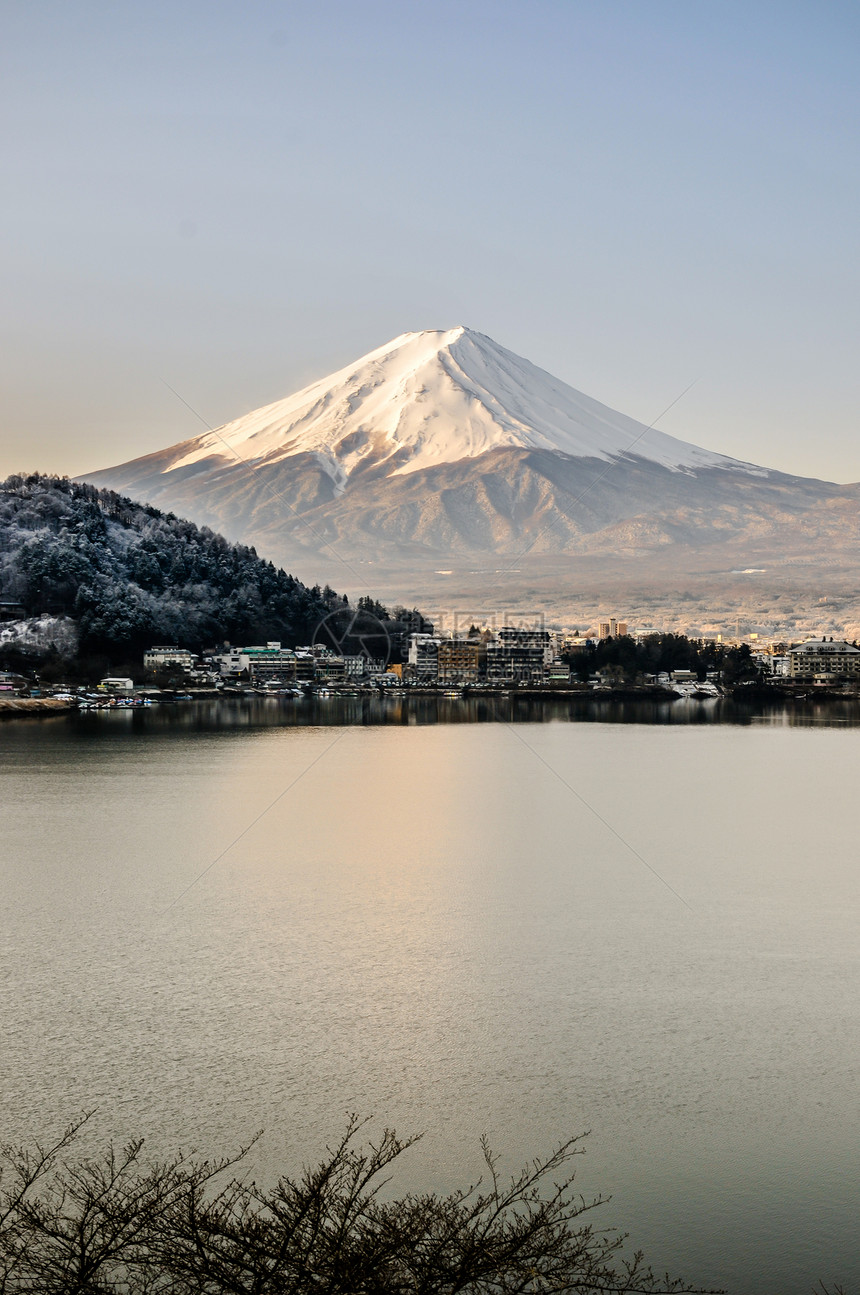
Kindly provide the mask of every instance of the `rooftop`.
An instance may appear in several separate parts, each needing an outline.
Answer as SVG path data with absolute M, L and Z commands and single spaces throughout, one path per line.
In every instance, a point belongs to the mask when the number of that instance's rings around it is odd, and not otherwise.
M 790 649 L 791 653 L 817 653 L 860 654 L 860 648 L 845 641 L 822 638 L 823 639 L 813 639 Z

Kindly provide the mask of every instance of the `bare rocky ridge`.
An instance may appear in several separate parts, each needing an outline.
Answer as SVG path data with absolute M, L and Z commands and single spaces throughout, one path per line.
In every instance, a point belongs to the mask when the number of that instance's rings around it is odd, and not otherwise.
M 210 526 L 303 575 L 450 611 L 504 602 L 513 614 L 538 603 L 563 620 L 582 619 L 588 605 L 622 600 L 625 612 L 653 622 L 709 630 L 741 618 L 764 631 L 860 625 L 855 586 L 860 520 L 860 488 L 795 477 L 722 456 L 649 429 L 576 391 L 479 334 L 456 328 L 444 333 L 406 334 L 306 390 L 216 430 L 132 462 L 91 474 L 86 478 Z

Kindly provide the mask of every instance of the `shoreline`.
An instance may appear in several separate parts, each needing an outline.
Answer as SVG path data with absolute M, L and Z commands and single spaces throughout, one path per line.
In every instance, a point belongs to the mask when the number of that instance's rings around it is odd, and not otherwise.
M 190 690 L 179 695 L 150 696 L 149 705 L 170 707 L 216 701 L 242 702 L 277 701 L 282 702 L 391 701 L 404 702 L 434 699 L 447 702 L 511 700 L 545 703 L 576 702 L 597 704 L 606 702 L 635 703 L 747 703 L 755 707 L 768 706 L 787 707 L 793 704 L 846 702 L 860 703 L 860 690 L 844 691 L 818 686 L 804 690 L 770 686 L 723 688 L 718 693 L 684 689 L 683 693 L 664 686 L 570 687 L 478 687 L 467 685 L 441 687 L 419 686 L 342 689 L 336 687 L 306 688 L 300 694 L 248 689 L 208 689 Z M 88 712 L 75 701 L 54 698 L 0 697 L 0 719 L 39 718 Z M 144 708 L 139 699 L 135 705 L 99 706 L 96 710 L 138 711 Z
M 0 702 L 0 719 L 7 718 L 18 718 L 28 716 L 39 716 L 54 715 L 73 712 L 77 710 L 77 706 L 73 703 L 53 698 L 11 698 L 1 697 Z

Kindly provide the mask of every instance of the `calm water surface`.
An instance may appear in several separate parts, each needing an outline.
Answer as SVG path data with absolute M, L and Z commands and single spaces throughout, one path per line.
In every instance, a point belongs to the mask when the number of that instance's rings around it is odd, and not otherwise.
M 409 1155 L 396 1186 L 449 1189 L 479 1172 L 478 1136 L 486 1130 L 510 1169 L 575 1132 L 591 1130 L 579 1172 L 583 1192 L 613 1192 L 604 1219 L 626 1230 L 657 1267 L 741 1292 L 806 1293 L 818 1278 L 857 1286 L 858 981 L 857 714 L 833 708 L 764 713 L 694 706 L 576 712 L 512 703 L 356 702 L 210 705 L 0 725 L 3 1140 L 52 1133 L 82 1109 L 97 1107 L 96 1140 L 145 1134 L 154 1153 L 181 1145 L 217 1155 L 264 1127 L 255 1167 L 265 1175 L 319 1154 L 353 1109 L 426 1137 Z

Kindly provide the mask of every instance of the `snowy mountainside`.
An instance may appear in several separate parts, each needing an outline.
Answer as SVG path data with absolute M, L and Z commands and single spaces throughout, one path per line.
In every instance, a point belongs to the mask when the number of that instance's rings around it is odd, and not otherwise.
M 763 567 L 801 573 L 813 584 L 853 554 L 860 539 L 860 488 L 792 476 L 736 460 L 650 429 L 581 393 L 476 331 L 457 329 L 404 334 L 330 376 L 224 426 L 144 457 L 87 475 L 88 480 L 185 516 L 256 548 L 281 564 L 341 583 L 346 563 L 352 590 L 360 591 L 366 574 L 376 590 L 383 572 L 397 577 L 400 598 L 421 597 L 425 571 L 484 569 L 491 555 L 546 564 L 564 558 L 576 583 L 582 580 L 583 562 L 601 564 L 601 582 L 614 570 L 637 568 L 646 582 L 660 567 L 673 589 L 694 568 L 719 582 L 721 572 Z
M 629 452 L 675 470 L 728 466 L 759 470 L 681 441 L 604 406 L 479 333 L 460 327 L 451 330 L 405 333 L 338 372 L 287 397 L 165 452 L 164 472 L 182 469 L 212 459 L 269 466 L 299 454 L 313 454 L 341 495 L 355 471 L 372 465 L 392 477 L 480 456 L 500 448 L 540 449 L 609 461 Z

